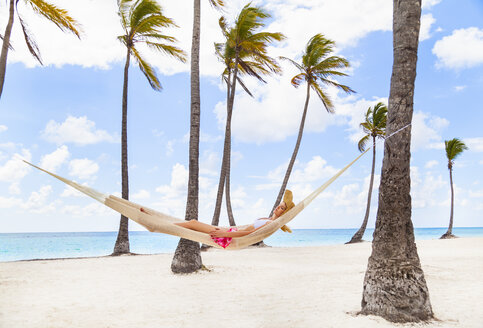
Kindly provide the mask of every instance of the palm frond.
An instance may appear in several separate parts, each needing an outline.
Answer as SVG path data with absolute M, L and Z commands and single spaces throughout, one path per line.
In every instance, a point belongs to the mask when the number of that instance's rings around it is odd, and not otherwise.
M 325 93 L 320 86 L 316 83 L 311 83 L 311 86 L 319 97 L 322 102 L 328 113 L 334 113 L 334 106 L 331 100 L 328 95 L 325 94 Z
M 319 79 L 322 81 L 326 84 L 331 85 L 339 89 L 340 89 L 349 94 L 350 93 L 355 93 L 355 91 L 348 86 L 340 84 L 334 81 L 329 80 L 324 78 L 325 79 Z
M 239 76 L 237 76 L 237 80 L 239 84 L 240 84 L 247 94 L 249 94 L 253 99 L 253 95 L 252 94 L 245 85 Z
M 160 5 L 154 0 L 139 0 L 134 4 L 132 5 L 132 9 L 129 16 L 129 22 L 131 29 L 136 29 L 140 25 L 141 25 L 143 21 L 150 17 L 159 13 L 160 14 L 162 13 L 162 9 Z
M 457 138 L 453 138 L 453 139 L 445 141 L 445 148 L 447 157 L 450 162 L 454 161 L 456 157 L 458 157 L 463 151 L 468 149 L 468 148 L 464 142 Z
M 14 50 L 13 45 L 12 47 L 11 42 L 9 42 L 8 47 L 9 50 Z M 0 38 L 3 42 L 4 40 L 4 36 L 0 34 Z
M 305 71 L 303 66 L 300 65 L 300 64 L 293 60 L 289 58 L 283 56 L 279 56 L 279 59 L 283 60 L 288 61 L 291 63 L 301 71 L 303 72 Z
M 184 63 L 185 62 L 187 61 L 187 56 L 185 52 L 179 48 L 169 45 L 153 42 L 149 41 L 145 41 L 146 45 L 151 48 L 164 53 L 177 59 Z
M 302 82 L 306 80 L 306 76 L 305 73 L 300 73 L 298 74 L 292 78 L 291 83 L 294 87 L 298 88 Z
M 146 77 L 149 83 L 154 90 L 158 91 L 162 90 L 162 87 L 152 66 L 143 59 L 140 54 L 135 47 L 132 47 L 131 49 L 134 57 L 138 63 L 141 70 Z
M 209 0 L 210 3 L 212 7 L 219 9 L 220 9 L 225 6 L 225 4 L 223 0 Z
M 370 136 L 369 135 L 365 135 L 364 137 L 359 140 L 358 145 L 358 149 L 360 152 L 364 152 L 366 148 L 367 144 L 369 141 Z
M 26 24 L 18 13 L 18 10 L 17 12 L 22 29 L 27 46 L 29 51 L 36 60 L 42 65 L 43 65 L 40 55 L 39 49 L 36 42 L 33 37 L 28 28 Z
M 79 23 L 70 16 L 67 10 L 59 8 L 54 5 L 47 2 L 43 0 L 27 0 L 32 7 L 35 12 L 43 16 L 56 25 L 60 29 L 64 32 L 71 32 L 77 36 L 80 40 L 80 27 Z

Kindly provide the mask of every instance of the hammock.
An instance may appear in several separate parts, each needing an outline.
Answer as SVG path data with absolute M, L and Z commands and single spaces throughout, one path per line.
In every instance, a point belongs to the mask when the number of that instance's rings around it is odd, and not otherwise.
M 179 226 L 173 223 L 181 222 L 185 221 L 124 199 L 111 195 L 101 193 L 89 187 L 83 186 L 34 165 L 24 160 L 24 162 L 56 178 L 118 212 L 141 225 L 151 232 L 164 233 L 198 242 L 218 248 L 223 248 L 214 242 L 209 234 L 203 233 Z M 228 250 L 242 249 L 265 239 L 274 233 L 288 223 L 306 207 L 324 190 L 371 148 L 369 148 L 321 186 L 290 210 L 285 213 L 277 219 L 265 225 L 253 232 L 245 236 L 233 238 L 231 244 L 225 248 Z M 247 225 L 236 227 L 243 229 Z

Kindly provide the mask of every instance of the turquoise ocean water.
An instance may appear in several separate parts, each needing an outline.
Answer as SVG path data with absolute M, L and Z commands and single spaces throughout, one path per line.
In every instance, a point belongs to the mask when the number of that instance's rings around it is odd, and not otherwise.
M 109 255 L 112 251 L 118 232 L 62 232 L 60 233 L 0 233 L 0 262 L 34 259 L 66 258 L 100 256 Z M 264 241 L 266 244 L 275 247 L 297 247 L 342 244 L 349 240 L 357 229 L 294 229 L 292 234 L 279 231 Z M 130 240 L 131 252 L 142 254 L 173 253 L 178 243 L 179 238 L 163 234 L 139 232 L 130 232 Z M 446 232 L 446 228 L 415 228 L 416 240 L 436 239 Z M 483 237 L 483 227 L 471 228 L 454 228 L 453 233 L 460 237 Z M 367 229 L 364 240 L 371 241 L 373 229 Z

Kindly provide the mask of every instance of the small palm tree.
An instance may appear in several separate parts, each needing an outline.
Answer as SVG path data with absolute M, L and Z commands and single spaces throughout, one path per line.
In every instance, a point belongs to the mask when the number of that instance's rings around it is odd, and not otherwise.
M 153 49 L 173 57 L 183 62 L 186 61 L 185 53 L 180 49 L 172 45 L 177 40 L 173 37 L 162 34 L 161 29 L 173 26 L 176 26 L 173 20 L 163 15 L 161 6 L 154 0 L 118 0 L 119 15 L 121 20 L 122 27 L 125 33 L 117 38 L 126 46 L 126 60 L 124 70 L 124 77 L 122 103 L 122 132 L 121 141 L 122 153 L 121 157 L 122 167 L 122 198 L 129 199 L 127 139 L 127 108 L 128 86 L 128 74 L 131 56 L 137 61 L 140 69 L 146 77 L 153 90 L 160 91 L 162 88 L 154 69 L 141 55 L 136 46 L 139 44 L 144 44 Z M 125 216 L 121 215 L 119 231 L 113 253 L 115 255 L 129 253 L 128 220 Z
M 352 243 L 361 242 L 366 228 L 370 211 L 370 207 L 373 185 L 375 168 L 376 146 L 376 138 L 384 138 L 386 132 L 387 112 L 387 107 L 381 101 L 372 108 L 370 106 L 366 113 L 364 122 L 360 124 L 366 134 L 358 143 L 358 147 L 359 151 L 364 152 L 369 141 L 372 137 L 372 144 L 373 152 L 371 176 L 370 181 L 365 216 L 362 224 L 360 228 L 346 244 Z
M 445 141 L 446 156 L 448 160 L 448 166 L 450 178 L 451 194 L 451 205 L 449 226 L 447 232 L 440 237 L 441 239 L 452 238 L 456 237 L 452 233 L 453 224 L 454 202 L 454 192 L 452 174 L 453 167 L 454 161 L 463 151 L 469 149 L 463 142 L 457 138 L 453 138 L 453 139 Z
M 212 221 L 212 225 L 218 225 L 223 193 L 225 188 L 227 209 L 230 225 L 235 225 L 234 219 L 231 207 L 230 190 L 230 168 L 231 146 L 231 123 L 236 87 L 238 83 L 250 96 L 251 94 L 241 79 L 240 75 L 248 75 L 256 77 L 260 81 L 265 82 L 261 76 L 273 73 L 280 73 L 281 69 L 276 60 L 268 55 L 267 48 L 272 42 L 284 40 L 285 36 L 281 33 L 263 32 L 256 31 L 265 26 L 264 20 L 271 16 L 261 8 L 247 4 L 241 11 L 232 27 L 229 27 L 224 16 L 220 19 L 219 24 L 225 38 L 225 42 L 215 44 L 216 53 L 225 65 L 222 77 L 227 85 L 227 115 L 223 157 L 214 216 Z
M 337 56 L 331 56 L 335 43 L 334 41 L 327 39 L 321 34 L 317 34 L 310 39 L 306 46 L 305 51 L 302 56 L 302 63 L 300 64 L 291 59 L 284 57 L 280 58 L 287 60 L 300 70 L 300 73 L 293 77 L 291 81 L 292 85 L 297 88 L 305 81 L 307 84 L 305 104 L 299 128 L 298 136 L 294 150 L 290 161 L 281 187 L 270 216 L 272 215 L 274 210 L 281 200 L 284 193 L 300 146 L 309 102 L 311 89 L 314 90 L 322 102 L 327 112 L 333 113 L 335 109 L 331 99 L 323 88 L 324 85 L 330 85 L 342 90 L 347 93 L 351 93 L 356 92 L 349 87 L 338 83 L 330 78 L 334 76 L 348 76 L 339 70 L 350 66 L 348 61 L 344 58 Z
M 9 16 L 5 32 L 3 36 L 0 36 L 3 40 L 2 49 L 0 57 L 0 98 L 3 90 L 6 72 L 7 57 L 9 49 L 13 50 L 10 43 L 10 39 L 16 11 L 19 19 L 27 46 L 33 57 L 42 65 L 42 62 L 39 49 L 31 33 L 28 29 L 27 25 L 18 12 L 18 4 L 19 0 L 9 0 Z M 80 38 L 79 25 L 73 18 L 69 16 L 68 12 L 64 9 L 59 8 L 43 0 L 23 0 L 22 2 L 31 6 L 36 13 L 44 17 L 56 25 L 60 29 L 65 32 L 71 32 Z
M 201 15 L 200 0 L 194 0 L 193 28 L 191 54 L 191 72 L 190 76 L 191 82 L 190 129 L 189 156 L 188 187 L 185 220 L 198 219 L 199 179 L 199 151 L 200 129 L 200 115 L 201 111 L 200 106 L 199 57 L 200 47 L 200 25 Z M 175 254 L 172 260 L 171 269 L 173 273 L 190 273 L 194 272 L 202 267 L 202 262 L 199 245 L 198 243 L 185 239 L 181 238 L 176 249 Z M 220 8 L 224 6 L 223 0 L 209 0 L 210 4 L 215 8 Z

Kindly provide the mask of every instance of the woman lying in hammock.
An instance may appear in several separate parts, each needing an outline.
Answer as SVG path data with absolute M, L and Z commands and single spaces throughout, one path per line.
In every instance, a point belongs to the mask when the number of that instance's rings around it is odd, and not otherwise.
M 287 211 L 294 207 L 292 191 L 286 190 L 283 201 L 276 207 L 271 218 L 261 218 L 254 221 L 251 225 L 239 230 L 235 227 L 228 228 L 215 226 L 203 223 L 196 220 L 191 220 L 174 224 L 193 230 L 210 234 L 212 239 L 218 244 L 224 248 L 229 245 L 233 237 L 240 237 L 245 236 L 257 230 L 266 224 L 275 220 L 285 213 Z

